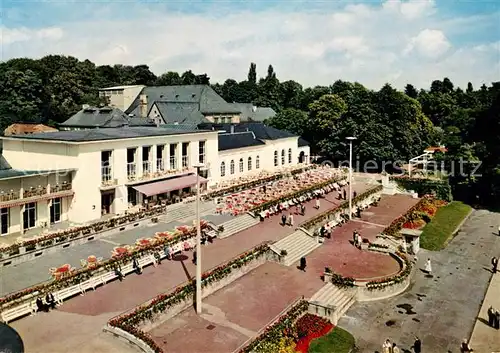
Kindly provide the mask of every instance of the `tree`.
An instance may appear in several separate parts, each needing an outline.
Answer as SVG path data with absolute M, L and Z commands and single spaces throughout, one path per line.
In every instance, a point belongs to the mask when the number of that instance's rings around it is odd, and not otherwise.
M 410 84 L 407 84 L 405 87 L 405 94 L 409 96 L 410 98 L 417 99 L 418 95 L 418 92 L 414 86 Z
M 248 82 L 255 84 L 257 83 L 257 77 L 256 64 L 251 62 L 248 74 Z
M 182 80 L 178 72 L 175 72 L 169 71 L 159 76 L 156 82 L 157 87 L 158 86 L 169 86 L 182 85 Z
M 287 108 L 277 113 L 274 117 L 269 119 L 267 123 L 271 126 L 281 130 L 285 130 L 293 133 L 297 135 L 306 137 L 308 133 L 308 126 L 309 118 L 306 112 L 293 108 Z

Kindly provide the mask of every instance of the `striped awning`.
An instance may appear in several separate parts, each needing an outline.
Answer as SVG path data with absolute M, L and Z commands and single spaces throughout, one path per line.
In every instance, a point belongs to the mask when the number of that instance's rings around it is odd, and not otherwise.
M 197 181 L 197 175 L 192 174 L 190 175 L 184 176 L 145 184 L 133 186 L 134 189 L 148 197 L 151 196 L 160 194 L 175 190 L 178 190 L 196 185 Z M 207 183 L 208 180 L 200 176 L 200 184 Z

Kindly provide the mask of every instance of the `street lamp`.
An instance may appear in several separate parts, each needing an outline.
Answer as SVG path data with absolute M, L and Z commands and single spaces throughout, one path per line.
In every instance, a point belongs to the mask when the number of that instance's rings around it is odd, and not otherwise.
M 349 191 L 349 218 L 351 221 L 352 217 L 352 145 L 353 141 L 357 139 L 356 137 L 349 137 L 345 138 L 349 141 Z
M 201 236 L 200 213 L 200 170 L 205 166 L 202 164 L 197 164 L 192 166 L 196 169 L 196 225 L 197 230 L 196 243 L 196 310 L 197 314 L 201 314 L 202 310 L 202 301 L 201 278 L 202 269 L 201 266 L 201 258 L 202 260 L 201 251 Z

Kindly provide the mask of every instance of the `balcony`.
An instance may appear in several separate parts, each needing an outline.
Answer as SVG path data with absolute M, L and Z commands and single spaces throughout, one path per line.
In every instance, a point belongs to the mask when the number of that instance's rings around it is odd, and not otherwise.
M 72 184 L 66 181 L 60 184 L 34 187 L 28 188 L 24 190 L 23 189 L 6 191 L 0 191 L 0 207 L 12 207 L 24 204 L 30 202 L 36 202 L 44 200 L 48 200 L 57 197 L 73 196 Z
M 170 159 L 170 168 L 168 169 L 175 170 L 177 167 L 177 158 L 175 156 L 171 156 Z
M 184 168 L 188 167 L 189 161 L 189 156 L 182 156 L 182 168 Z
M 65 181 L 61 184 L 51 185 L 49 189 L 49 191 L 52 195 L 52 193 L 57 193 L 65 191 L 71 191 L 72 189 L 72 184 Z
M 30 198 L 38 196 L 42 196 L 47 194 L 47 187 L 39 186 L 37 187 L 32 187 L 28 189 L 24 190 L 23 194 L 23 198 Z
M 156 168 L 157 172 L 161 172 L 165 170 L 164 161 L 163 159 L 157 159 L 156 164 Z
M 0 202 L 6 202 L 20 199 L 21 197 L 21 193 L 18 191 L 11 190 L 8 192 L 0 191 Z
M 113 176 L 111 167 L 109 166 L 103 166 L 105 167 L 101 167 L 101 178 L 102 184 L 105 184 L 111 180 L 112 180 Z
M 146 176 L 151 174 L 153 170 L 152 169 L 152 162 L 150 161 L 143 161 L 142 164 L 142 173 L 145 177 Z
M 135 180 L 137 177 L 137 167 L 135 162 L 131 163 L 127 163 L 127 174 L 128 180 Z

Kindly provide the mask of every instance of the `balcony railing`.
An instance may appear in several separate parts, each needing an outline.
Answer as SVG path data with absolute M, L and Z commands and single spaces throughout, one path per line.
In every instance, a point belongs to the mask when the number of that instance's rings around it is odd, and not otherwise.
M 64 191 L 68 191 L 72 189 L 72 184 L 65 181 L 61 184 L 51 185 L 49 190 L 51 194 L 52 193 L 55 193 Z
M 162 159 L 157 159 L 156 164 L 156 169 L 159 173 L 160 172 L 165 170 L 164 165 L 164 160 Z
M 112 171 L 111 167 L 107 166 L 101 168 L 101 179 L 103 184 L 105 184 L 109 182 L 109 181 L 113 179 Z
M 136 163 L 128 163 L 127 166 L 127 176 L 129 180 L 135 179 L 137 176 L 137 170 Z
M 171 156 L 170 159 L 170 169 L 173 170 L 177 169 L 177 158 L 175 156 Z
M 152 173 L 152 165 L 151 161 L 143 161 L 142 164 L 143 171 L 143 175 L 148 175 Z
M 9 201 L 16 200 L 20 199 L 20 192 L 18 191 L 11 190 L 8 192 L 0 191 L 0 202 L 5 202 Z
M 189 157 L 190 156 L 182 156 L 182 168 L 188 167 Z
M 23 194 L 23 198 L 27 198 L 31 197 L 40 196 L 47 194 L 47 187 L 39 186 L 37 187 L 32 187 L 28 189 L 24 190 Z

